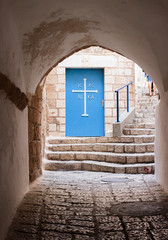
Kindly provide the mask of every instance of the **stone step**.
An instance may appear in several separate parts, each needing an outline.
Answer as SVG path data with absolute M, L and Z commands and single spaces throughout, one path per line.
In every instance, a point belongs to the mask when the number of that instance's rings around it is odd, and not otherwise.
M 144 96 L 144 94 L 142 97 L 142 95 L 138 97 L 136 95 L 136 101 L 143 102 L 149 102 L 153 103 L 158 102 L 158 95 L 153 96 L 149 96 L 148 94 L 148 96 Z
M 155 118 L 154 117 L 150 117 L 146 118 L 148 117 L 144 118 L 145 117 L 141 118 L 135 117 L 133 120 L 134 123 L 155 123 Z
M 144 128 L 147 129 L 145 128 L 150 129 L 155 129 L 155 124 L 153 123 L 130 123 L 132 124 L 127 124 L 126 123 L 125 128 Z
M 143 106 L 147 105 L 156 106 L 158 102 L 158 99 L 136 99 L 136 105 L 145 105 Z
M 147 110 L 151 112 L 155 111 L 156 107 L 154 104 L 154 106 L 152 105 L 153 106 L 149 105 L 138 105 L 135 110 L 136 112 L 140 110 L 142 110 L 147 111 Z
M 141 163 L 153 163 L 154 161 L 154 154 L 152 153 L 119 153 L 95 152 L 79 152 L 75 151 L 61 152 L 54 152 L 46 151 L 46 158 L 50 160 L 60 160 L 64 161 L 71 160 L 78 160 L 76 161 L 85 160 L 93 160 L 103 162 L 118 163 L 122 164 Z
M 148 118 L 150 116 L 151 117 L 155 117 L 155 111 L 149 112 L 151 111 L 144 112 L 144 110 L 139 110 L 141 111 L 136 111 L 135 113 L 135 117 L 141 117 L 139 118 L 143 117 L 141 118 L 146 117 Z
M 150 143 L 154 142 L 154 135 L 143 135 L 139 136 L 135 135 L 136 136 L 130 135 L 132 136 L 123 135 L 120 137 L 107 137 L 87 138 L 68 138 L 70 137 L 64 138 L 51 138 L 47 139 L 48 144 L 68 144 L 85 143 Z
M 115 142 L 122 143 L 140 143 L 138 144 L 143 143 L 153 143 L 154 141 L 154 135 L 139 135 L 141 136 L 135 135 L 121 135 L 123 136 L 119 137 L 112 138 L 114 144 L 114 142 L 117 143 Z
M 106 143 L 111 142 L 111 137 L 65 137 L 63 138 L 48 138 L 47 141 L 49 144 L 67 144 L 84 143 L 101 143 L 99 142 Z
M 153 174 L 154 172 L 154 165 L 153 163 L 149 163 L 129 164 L 124 164 L 126 165 L 120 164 L 108 163 L 104 162 L 92 161 L 84 160 L 86 161 L 63 161 L 65 162 L 59 161 L 54 161 L 44 160 L 44 168 L 45 170 L 54 171 L 64 170 L 68 171 L 75 170 L 102 172 L 120 173 L 135 174 Z
M 47 150 L 55 152 L 58 151 L 81 151 L 85 152 L 86 151 L 101 152 L 105 152 L 126 153 L 137 153 L 154 152 L 154 143 L 147 143 L 135 144 L 128 143 L 130 144 L 118 143 L 100 143 L 88 144 L 84 143 L 82 144 L 66 144 L 46 145 L 47 149 Z
M 123 130 L 123 134 L 126 135 L 152 135 L 156 132 L 155 131 L 154 129 L 146 129 L 134 128 L 130 129 L 132 128 L 124 128 Z
M 147 112 L 149 113 L 145 113 L 142 111 L 140 112 L 135 112 L 135 117 L 142 118 L 142 119 L 145 118 L 151 118 L 149 117 L 155 118 L 155 113 L 153 113 Z

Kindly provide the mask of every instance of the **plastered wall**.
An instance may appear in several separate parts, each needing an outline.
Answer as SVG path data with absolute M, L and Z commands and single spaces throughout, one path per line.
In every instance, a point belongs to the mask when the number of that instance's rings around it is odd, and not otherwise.
M 28 126 L 27 117 L 28 119 L 27 108 L 23 112 L 16 108 L 16 106 L 7 99 L 5 95 L 0 90 L 0 154 L 0 239 L 4 239 L 5 234 L 10 223 L 15 213 L 16 208 L 24 194 L 28 191 L 29 185 L 29 179 L 28 174 L 29 170 L 28 159 L 28 144 L 27 140 L 28 134 Z
M 162 95 L 160 100 L 157 106 L 156 113 L 155 124 L 156 128 L 155 147 L 155 170 L 156 180 L 162 185 L 164 189 L 168 192 L 168 144 L 168 96 L 168 92 L 167 92 L 163 95 Z

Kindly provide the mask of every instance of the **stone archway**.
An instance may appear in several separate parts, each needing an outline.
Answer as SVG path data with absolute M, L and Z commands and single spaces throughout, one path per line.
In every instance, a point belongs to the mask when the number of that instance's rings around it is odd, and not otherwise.
M 0 71 L 12 81 L 25 95 L 29 92 L 30 94 L 34 95 L 36 87 L 47 71 L 64 58 L 76 51 L 84 47 L 92 45 L 99 45 L 118 52 L 134 61 L 150 74 L 160 92 L 161 99 L 158 107 L 156 121 L 156 178 L 166 190 L 168 190 L 167 165 L 168 154 L 167 149 L 168 136 L 167 123 L 168 95 L 167 97 L 168 83 L 167 78 L 168 52 L 166 47 L 168 40 L 168 32 L 167 28 L 168 16 L 167 11 L 168 7 L 168 3 L 163 0 L 155 1 L 141 1 L 137 0 L 131 1 L 88 1 L 80 1 L 74 0 L 73 2 L 64 0 L 58 3 L 53 0 L 48 4 L 45 0 L 39 1 L 30 1 L 26 3 L 21 0 L 16 2 L 7 0 L 8 1 L 1 1 L 0 13 L 0 31 L 1 35 L 0 44 L 2 46 L 0 58 Z M 1 136 L 5 136 L 1 145 L 1 180 L 1 185 L 3 198 L 1 198 L 1 205 L 3 210 L 2 217 L 5 216 L 5 222 L 3 218 L 2 233 L 3 235 L 11 219 L 13 212 L 21 198 L 28 188 L 28 138 L 27 134 L 28 117 L 28 113 L 26 109 L 22 112 L 18 112 L 18 108 L 7 99 L 3 92 L 1 95 L 0 107 L 4 109 L 6 114 L 2 115 L 0 120 L 1 130 Z M 11 201 L 7 207 L 6 204 L 8 197 Z M 5 91 L 5 88 L 1 85 L 1 90 Z M 8 179 L 5 177 L 8 172 Z

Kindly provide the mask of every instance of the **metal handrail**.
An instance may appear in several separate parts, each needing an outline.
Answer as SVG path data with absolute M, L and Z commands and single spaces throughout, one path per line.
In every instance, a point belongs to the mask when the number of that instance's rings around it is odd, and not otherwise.
M 121 122 L 119 120 L 119 91 L 124 88 L 127 87 L 127 112 L 129 112 L 129 85 L 133 83 L 134 82 L 131 82 L 121 87 L 116 90 L 115 89 L 116 94 L 117 106 L 117 122 Z

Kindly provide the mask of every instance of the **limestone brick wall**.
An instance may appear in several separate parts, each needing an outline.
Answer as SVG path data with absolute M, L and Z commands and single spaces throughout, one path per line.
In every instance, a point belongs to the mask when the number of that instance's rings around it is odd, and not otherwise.
M 46 98 L 48 109 L 48 120 L 49 132 L 48 132 L 50 136 L 65 136 L 66 122 L 66 108 L 65 110 L 66 102 L 65 95 L 66 85 L 65 87 L 66 80 L 65 71 L 67 67 L 74 68 L 104 68 L 104 94 L 105 106 L 104 110 L 105 116 L 105 135 L 107 136 L 112 134 L 112 124 L 116 119 L 116 97 L 115 90 L 132 81 L 134 82 L 135 76 L 134 70 L 135 66 L 134 62 L 114 52 L 104 49 L 100 47 L 91 47 L 80 51 L 74 54 L 62 62 L 49 73 L 46 79 Z M 120 91 L 120 115 L 126 108 L 126 88 Z M 130 86 L 130 106 L 134 106 L 135 102 L 135 84 Z
M 29 96 L 28 116 L 28 123 L 29 143 L 29 176 L 30 182 L 31 182 L 41 175 L 42 171 L 42 155 L 43 142 L 45 139 L 43 141 L 41 127 L 42 109 L 42 98 L 43 88 L 39 85 L 34 96 L 30 95 Z

